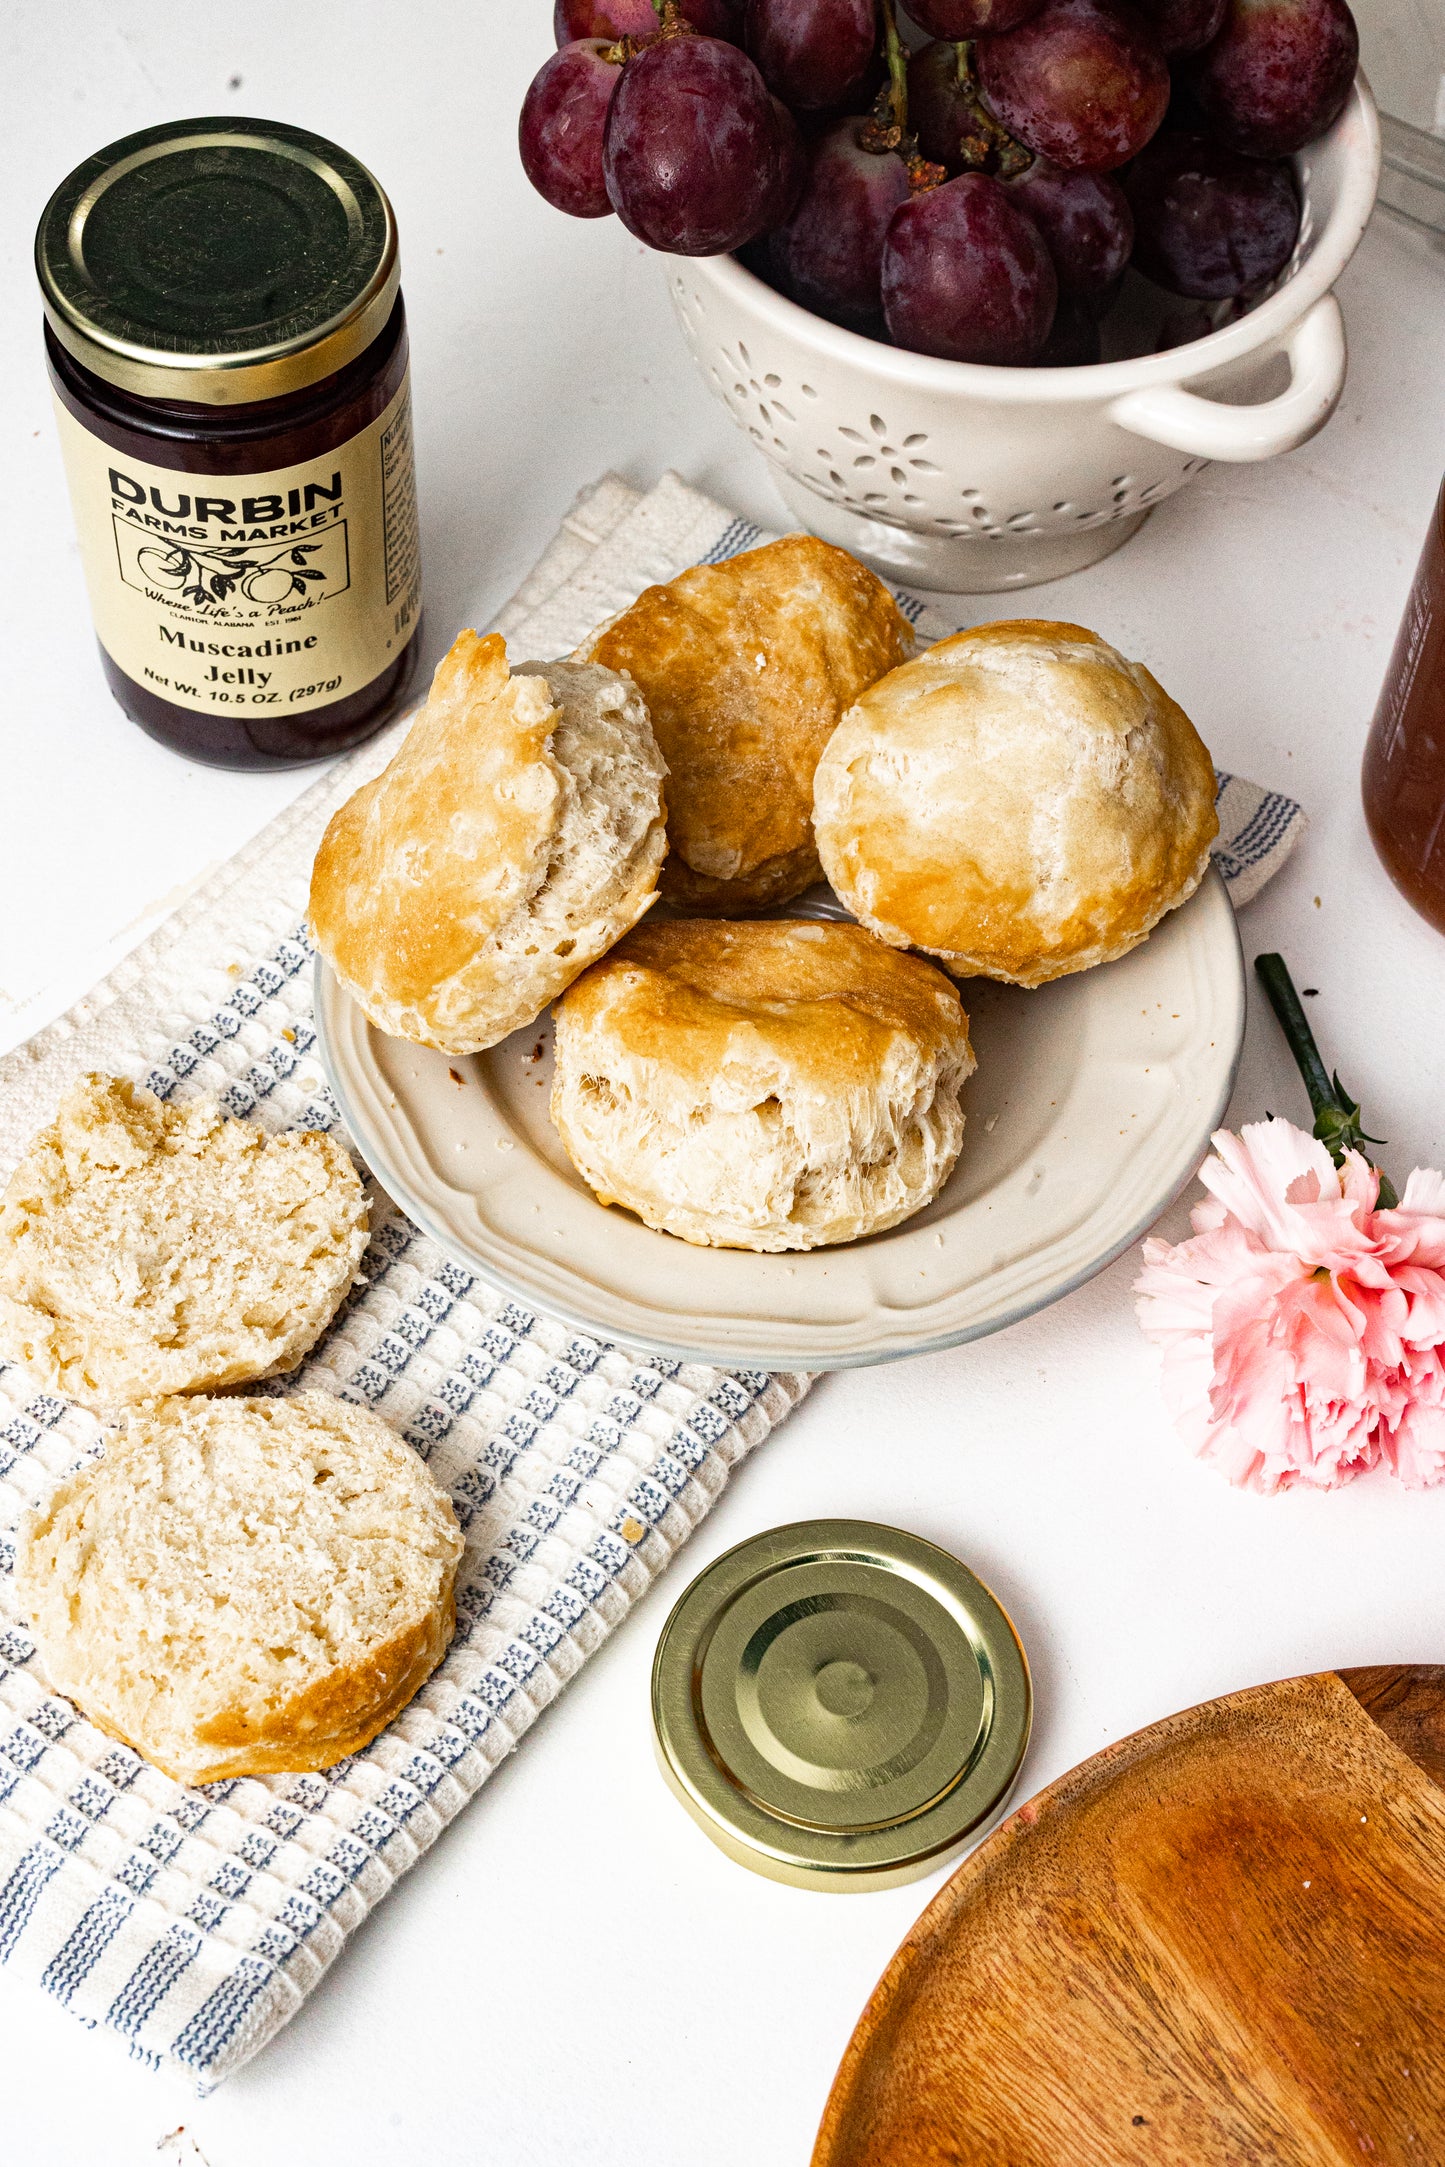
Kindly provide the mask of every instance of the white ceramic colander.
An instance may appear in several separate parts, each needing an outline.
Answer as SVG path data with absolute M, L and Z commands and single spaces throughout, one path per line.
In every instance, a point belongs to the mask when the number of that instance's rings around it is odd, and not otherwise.
M 1017 369 L 957 363 L 909 353 L 834 326 L 779 295 L 730 257 L 668 260 L 670 289 L 681 326 L 707 382 L 777 470 L 779 490 L 803 525 L 897 578 L 945 592 L 980 592 L 1027 586 L 1082 568 L 1123 544 L 1159 502 L 1212 460 L 1255 461 L 1296 447 L 1324 426 L 1339 399 L 1345 375 L 1344 323 L 1332 287 L 1355 249 L 1373 208 L 1380 163 L 1378 112 L 1362 75 L 1339 122 L 1295 160 L 1304 210 L 1297 250 L 1276 288 L 1247 315 L 1189 344 L 1154 353 L 1151 329 L 1137 314 L 1151 290 L 1136 282 L 1131 337 L 1138 356 L 1075 368 Z

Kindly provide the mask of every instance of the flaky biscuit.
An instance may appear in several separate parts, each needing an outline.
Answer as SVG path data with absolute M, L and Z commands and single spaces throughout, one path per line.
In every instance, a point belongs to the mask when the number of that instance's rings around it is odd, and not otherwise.
M 847 1241 L 895 1225 L 931 1201 L 953 1169 L 963 1134 L 960 1088 L 975 1065 L 959 996 L 944 974 L 917 958 L 899 955 L 857 926 L 802 920 L 743 922 L 693 920 L 643 925 L 574 984 L 557 1006 L 553 1119 L 572 1160 L 603 1201 L 625 1204 L 649 1225 L 695 1243 L 767 1251 L 800 1250 Z
M 252 1124 L 227 1118 L 211 1098 L 167 1105 L 124 1079 L 91 1074 L 69 1092 L 52 1124 L 35 1136 L 0 1199 L 0 1350 L 29 1367 L 49 1388 L 101 1411 L 158 1395 L 217 1389 L 293 1370 L 329 1323 L 357 1276 L 368 1237 L 368 1209 L 359 1176 L 337 1141 L 313 1130 L 270 1136 Z
M 913 651 L 913 631 L 879 578 L 845 552 L 809 535 L 793 535 L 714 565 L 694 566 L 665 585 L 652 587 L 578 649 L 578 656 L 630 674 L 645 697 L 668 770 L 668 856 L 661 891 L 677 907 L 702 914 L 732 915 L 787 901 L 821 877 L 811 823 L 814 767 L 839 718 L 864 689 Z
M 454 1628 L 453 1582 L 464 1544 L 450 1503 L 414 1452 L 374 1412 L 318 1391 L 287 1399 L 203 1398 L 161 1401 L 135 1413 L 102 1455 L 62 1482 L 21 1528 L 15 1567 L 15 1594 L 33 1626 L 46 1676 L 96 1723 L 179 1781 L 202 1784 L 245 1775 L 324 1768 L 361 1749 L 407 1704 L 444 1653 Z
M 439 666 L 426 704 L 384 774 L 359 789 L 331 819 L 313 865 L 309 918 L 322 954 L 374 1024 L 384 1032 L 458 1054 L 479 1051 L 533 1022 L 576 974 L 632 926 L 656 898 L 658 870 L 666 849 L 663 762 L 638 690 L 604 667 L 573 663 L 508 665 L 503 639 L 463 631 Z
M 989 624 L 946 638 L 869 688 L 844 717 L 817 767 L 814 824 L 824 870 L 843 904 L 887 942 L 932 953 L 958 976 L 982 975 L 1030 987 L 1126 954 L 1198 886 L 1217 830 L 1213 763 L 1189 719 L 1143 666 L 1127 660 L 1090 631 L 1070 624 L 1022 620 Z

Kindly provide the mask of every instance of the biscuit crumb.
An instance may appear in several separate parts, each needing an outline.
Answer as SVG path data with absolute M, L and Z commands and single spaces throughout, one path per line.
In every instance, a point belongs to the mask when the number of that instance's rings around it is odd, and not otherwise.
M 185 2125 L 181 2126 L 157 2140 L 156 2151 L 163 2154 L 175 2167 L 209 2167 L 195 2139 L 186 2132 Z

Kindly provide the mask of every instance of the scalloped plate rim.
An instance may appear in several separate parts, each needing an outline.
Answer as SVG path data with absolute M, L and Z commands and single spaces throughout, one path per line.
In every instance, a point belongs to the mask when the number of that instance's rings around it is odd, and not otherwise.
M 663 1357 L 736 1369 L 821 1371 L 869 1366 L 966 1344 L 1026 1319 L 1080 1288 L 1126 1251 L 1168 1208 L 1192 1178 L 1232 1094 L 1243 1046 L 1246 980 L 1238 928 L 1219 869 L 1212 865 L 1196 896 L 1201 905 L 1211 889 L 1216 907 L 1201 918 L 1196 939 L 1219 952 L 1211 957 L 1215 972 L 1232 965 L 1235 1029 L 1218 1062 L 1218 1075 L 1208 1114 L 1189 1133 L 1189 1148 L 1171 1152 L 1168 1172 L 1124 1231 L 1114 1233 L 1081 1264 L 1040 1285 L 1008 1307 L 948 1329 L 887 1330 L 862 1344 L 831 1346 L 818 1342 L 818 1327 L 797 1320 L 797 1343 L 752 1348 L 616 1323 L 590 1309 L 580 1273 L 575 1298 L 558 1298 L 551 1288 L 544 1294 L 493 1256 L 467 1246 L 401 1168 L 391 1139 L 366 1120 L 342 1058 L 332 1010 L 354 1003 L 319 954 L 315 966 L 316 1053 L 348 1130 L 383 1188 L 428 1237 L 498 1291 L 552 1315 L 574 1329 Z M 879 1320 L 899 1312 L 877 1299 L 872 1308 Z M 678 1241 L 684 1255 L 718 1255 Z M 532 1251 L 556 1279 L 559 1267 Z M 1192 897 L 1180 915 L 1191 913 L 1197 899 Z M 1218 939 L 1219 928 L 1227 926 L 1228 942 Z M 399 1119 L 399 1134 L 413 1126 Z M 853 1328 L 823 1326 L 824 1333 Z M 1096 1205 L 1081 1223 L 1101 1212 Z

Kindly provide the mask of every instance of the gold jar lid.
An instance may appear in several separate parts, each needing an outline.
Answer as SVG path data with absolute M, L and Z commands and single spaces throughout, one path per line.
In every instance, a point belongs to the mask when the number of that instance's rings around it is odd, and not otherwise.
M 400 284 L 395 221 L 387 196 L 367 169 L 339 147 L 300 128 L 266 121 L 211 116 L 148 128 L 104 148 L 71 173 L 49 200 L 36 233 L 36 261 L 46 315 L 57 339 L 85 368 L 136 396 L 223 406 L 272 399 L 314 384 L 357 358 L 385 327 Z
M 821 1519 L 771 1530 L 726 1553 L 688 1586 L 664 1627 L 653 1666 L 651 1712 L 662 1774 L 704 1831 L 737 1862 L 791 1885 L 833 1890 L 891 1887 L 924 1876 L 1002 1809 L 1017 1777 L 1031 1728 L 1032 1696 L 1026 1656 L 1010 1619 L 987 1588 L 959 1561 L 919 1537 L 866 1522 Z

